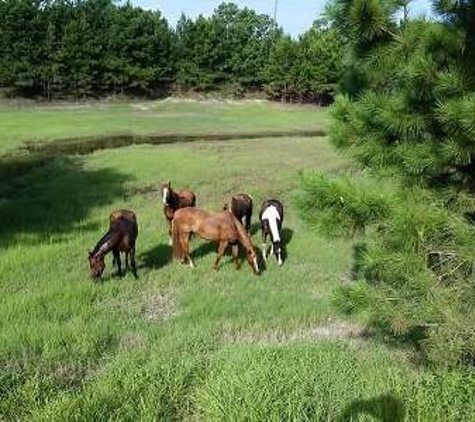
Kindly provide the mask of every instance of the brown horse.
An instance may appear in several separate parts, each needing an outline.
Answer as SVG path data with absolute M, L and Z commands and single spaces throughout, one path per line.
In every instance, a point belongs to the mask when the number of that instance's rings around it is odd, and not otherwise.
M 231 199 L 230 205 L 229 203 L 224 204 L 223 210 L 230 208 L 233 214 L 245 227 L 247 232 L 250 233 L 251 225 L 251 221 L 253 209 L 253 203 L 252 199 L 249 195 L 244 193 L 240 193 L 233 196 Z
M 110 217 L 110 229 L 112 229 L 113 224 L 120 218 L 124 218 L 128 220 L 137 226 L 138 226 L 137 220 L 136 216 L 134 212 L 129 210 L 119 209 L 121 210 L 116 210 L 111 212 Z M 127 269 L 129 264 L 128 261 L 128 254 L 125 254 L 125 263 Z M 113 258 L 112 265 L 115 266 L 116 264 L 116 260 L 114 255 Z
M 90 267 L 90 274 L 93 279 L 101 278 L 105 267 L 104 259 L 107 254 L 112 251 L 114 258 L 112 262 L 117 264 L 119 277 L 122 275 L 120 252 L 124 252 L 126 256 L 126 271 L 128 268 L 128 256 L 130 255 L 132 270 L 134 277 L 138 278 L 135 259 L 135 246 L 138 233 L 138 228 L 136 216 L 132 211 L 122 210 L 111 212 L 110 219 L 110 229 L 100 240 L 96 245 L 92 252 L 89 253 L 88 259 Z
M 212 269 L 217 270 L 220 261 L 227 247 L 231 245 L 236 270 L 240 268 L 239 259 L 239 243 L 243 246 L 246 251 L 246 259 L 253 270 L 255 274 L 259 275 L 260 271 L 258 265 L 256 252 L 247 233 L 241 224 L 229 210 L 216 213 L 212 213 L 194 208 L 185 208 L 177 211 L 173 220 L 172 226 L 173 240 L 173 251 L 175 258 L 184 263 L 188 262 L 191 267 L 194 267 L 189 251 L 189 242 L 192 234 L 195 233 L 203 239 L 218 242 L 218 254 Z
M 169 228 L 169 233 L 170 239 L 169 244 L 172 245 L 172 222 L 175 212 L 179 209 L 187 207 L 195 207 L 196 203 L 196 196 L 194 192 L 190 190 L 174 191 L 171 186 L 171 181 L 162 184 L 161 191 L 162 201 L 164 205 L 164 214 L 166 218 Z

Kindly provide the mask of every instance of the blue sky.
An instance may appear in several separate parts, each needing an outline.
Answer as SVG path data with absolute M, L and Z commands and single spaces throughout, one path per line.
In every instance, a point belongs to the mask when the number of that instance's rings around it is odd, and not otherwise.
M 284 27 L 284 30 L 294 36 L 298 35 L 306 30 L 318 16 L 325 6 L 326 0 L 279 0 L 278 17 L 279 24 Z M 183 11 L 189 16 L 194 17 L 200 14 L 210 15 L 213 11 L 223 0 L 131 0 L 134 4 L 154 10 L 159 9 L 166 17 L 170 23 L 174 25 Z M 247 6 L 261 13 L 266 13 L 273 16 L 274 4 L 274 0 L 234 0 L 235 3 L 242 7 Z M 412 15 L 429 14 L 430 10 L 430 5 L 429 0 L 413 0 L 410 6 Z

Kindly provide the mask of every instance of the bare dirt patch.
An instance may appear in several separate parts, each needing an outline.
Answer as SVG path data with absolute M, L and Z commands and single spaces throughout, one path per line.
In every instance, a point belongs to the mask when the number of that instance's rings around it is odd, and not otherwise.
M 357 324 L 343 321 L 335 321 L 329 320 L 308 329 L 295 330 L 290 332 L 275 330 L 264 332 L 225 331 L 223 336 L 225 341 L 233 343 L 262 344 L 268 345 L 275 344 L 286 344 L 309 341 L 340 339 L 364 339 L 367 335 L 366 329 L 362 326 Z
M 123 348 L 128 349 L 132 349 L 139 348 L 145 345 L 145 341 L 142 336 L 136 333 L 132 332 L 128 332 L 120 338 L 120 346 Z
M 174 316 L 178 313 L 177 309 L 176 298 L 176 291 L 172 289 L 164 292 L 163 291 L 155 292 L 148 297 L 143 307 L 143 314 L 145 318 L 151 321 L 156 322 L 163 322 Z

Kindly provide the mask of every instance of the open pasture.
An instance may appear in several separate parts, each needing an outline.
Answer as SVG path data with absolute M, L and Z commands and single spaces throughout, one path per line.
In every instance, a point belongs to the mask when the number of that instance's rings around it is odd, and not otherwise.
M 60 139 L 65 140 L 83 137 L 166 134 L 174 135 L 187 134 L 215 134 L 238 133 L 242 134 L 266 131 L 292 131 L 321 129 L 328 121 L 328 113 L 311 106 L 291 106 L 256 101 L 240 102 L 198 101 L 191 100 L 187 101 L 171 100 L 128 103 L 108 102 L 23 106 L 19 105 L 11 106 L 0 104 L 0 156 L 22 147 L 27 143 L 49 142 Z
M 352 244 L 339 240 L 331 241 L 319 237 L 301 221 L 291 199 L 298 186 L 298 170 L 317 168 L 329 173 L 351 168 L 347 160 L 336 153 L 325 138 L 283 138 L 153 146 L 145 145 L 100 151 L 81 157 L 60 157 L 16 179 L 0 181 L 0 368 L 0 420 L 145 420 L 187 420 L 448 421 L 471 420 L 475 412 L 472 392 L 475 378 L 467 373 L 436 371 L 418 365 L 416 351 L 398 348 L 364 332 L 364 321 L 341 319 L 332 305 L 332 292 L 341 282 L 349 282 L 347 274 L 352 264 Z M 265 197 L 277 196 L 287 205 L 284 232 L 287 258 L 282 269 L 271 259 L 261 277 L 254 276 L 246 263 L 235 272 L 229 254 L 224 257 L 219 272 L 210 271 L 217 247 L 195 239 L 192 248 L 195 270 L 172 263 L 166 225 L 159 196 L 159 181 L 170 179 L 177 188 L 189 187 L 198 193 L 198 206 L 217 211 L 231 194 L 244 191 L 254 196 L 256 208 Z M 107 229 L 109 212 L 117 207 L 133 209 L 139 218 L 138 259 L 139 280 L 130 273 L 120 280 L 114 276 L 109 255 L 104 282 L 95 284 L 88 278 L 87 252 Z M 15 125 L 4 140 L 5 150 L 32 136 L 28 126 Z M 269 119 L 258 124 L 271 127 L 293 112 L 269 111 Z M 78 135 L 72 127 L 66 128 L 58 110 L 58 136 Z M 254 106 L 235 105 L 232 112 L 252 116 Z M 300 125 L 319 124 L 319 112 L 309 121 L 305 110 Z M 255 211 L 253 219 L 253 241 L 259 247 L 260 241 Z M 100 119 L 92 118 L 90 132 L 101 133 Z M 156 131 L 167 119 L 151 122 Z M 189 131 L 204 129 L 190 124 Z

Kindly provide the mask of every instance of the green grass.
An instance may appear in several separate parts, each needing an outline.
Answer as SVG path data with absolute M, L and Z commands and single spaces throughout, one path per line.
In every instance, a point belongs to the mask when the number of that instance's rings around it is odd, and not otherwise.
M 415 351 L 396 348 L 376 338 L 346 338 L 347 327 L 359 330 L 361 321 L 343 321 L 333 308 L 332 293 L 345 279 L 345 274 L 352 266 L 352 245 L 338 240 L 329 241 L 312 232 L 299 218 L 292 199 L 299 180 L 298 170 L 315 168 L 330 174 L 351 165 L 337 154 L 324 138 L 288 138 L 134 147 L 100 151 L 87 156 L 58 158 L 18 179 L 0 182 L 1 201 L 0 252 L 0 420 L 131 420 L 309 420 L 456 421 L 473 419 L 475 378 L 472 374 L 428 369 L 414 363 Z M 219 210 L 226 195 L 242 190 L 251 194 L 257 203 L 269 195 L 282 198 L 287 208 L 285 225 L 288 259 L 281 269 L 272 261 L 260 278 L 253 276 L 247 264 L 236 272 L 228 255 L 217 273 L 211 270 L 216 248 L 198 240 L 193 241 L 196 269 L 192 270 L 171 262 L 165 223 L 157 191 L 158 181 L 172 179 L 175 185 L 196 190 L 200 207 Z M 140 230 L 138 248 L 139 280 L 113 277 L 109 256 L 104 284 L 95 284 L 88 279 L 87 253 L 107 228 L 110 209 L 123 207 L 133 209 L 138 214 Z M 253 233 L 254 244 L 260 245 L 259 232 Z
M 61 104 L 45 106 L 21 106 L 15 107 L 0 105 L 0 156 L 24 145 L 25 142 L 47 142 L 57 139 L 127 134 L 142 135 L 158 133 L 182 134 L 195 133 L 246 133 L 271 130 L 312 130 L 325 128 L 329 117 L 326 110 L 320 110 L 310 106 L 302 106 L 294 107 L 265 102 L 251 102 L 247 103 L 208 101 L 204 102 L 173 100 L 155 102 L 125 103 Z

